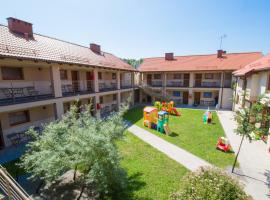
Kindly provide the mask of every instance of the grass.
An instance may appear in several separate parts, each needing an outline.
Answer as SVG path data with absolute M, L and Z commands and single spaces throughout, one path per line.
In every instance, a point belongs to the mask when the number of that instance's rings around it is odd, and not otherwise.
M 170 192 L 174 191 L 179 189 L 181 183 L 181 179 L 188 170 L 173 160 L 172 160 L 165 155 L 139 139 L 128 132 L 126 132 L 126 140 L 119 142 L 119 148 L 122 154 L 123 158 L 121 165 L 125 168 L 128 174 L 129 180 L 127 189 L 119 199 L 125 199 L 148 200 L 155 200 L 157 199 L 162 200 L 168 199 Z
M 174 116 L 170 116 L 169 122 L 169 126 L 172 132 L 172 136 L 167 136 L 156 131 L 143 126 L 143 107 L 138 107 L 130 110 L 125 116 L 125 118 L 140 127 L 145 129 L 154 134 L 186 150 L 219 167 L 223 168 L 232 165 L 234 160 L 234 153 L 226 153 L 216 150 L 216 145 L 217 141 L 220 136 L 224 136 L 224 132 L 216 113 L 213 114 L 213 124 L 206 125 L 202 123 L 202 116 L 205 111 L 201 110 L 183 109 L 177 109 L 182 113 L 181 117 Z

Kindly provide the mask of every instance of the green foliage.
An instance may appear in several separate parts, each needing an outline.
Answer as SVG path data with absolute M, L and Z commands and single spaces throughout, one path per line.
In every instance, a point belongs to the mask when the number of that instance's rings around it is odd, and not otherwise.
M 143 59 L 137 59 L 139 60 L 133 59 L 123 59 L 125 62 L 132 66 L 133 66 L 136 70 L 143 61 Z
M 244 108 L 236 112 L 235 121 L 236 119 L 237 124 L 236 133 L 242 136 L 246 137 L 250 140 L 252 140 L 251 135 L 250 133 L 252 132 L 254 128 L 253 124 L 250 123 L 250 109 L 246 108 Z
M 177 192 L 170 195 L 170 200 L 228 200 L 246 200 L 250 199 L 245 193 L 237 180 L 230 176 L 225 172 L 220 169 L 216 168 L 202 168 L 195 172 L 192 172 L 185 176 L 183 179 L 181 190 Z
M 114 113 L 105 119 L 98 119 L 91 116 L 90 111 L 90 106 L 83 107 L 84 111 L 80 112 L 78 106 L 72 106 L 69 112 L 64 115 L 62 119 L 45 125 L 43 131 L 40 135 L 31 128 L 28 132 L 36 139 L 28 144 L 29 149 L 22 158 L 22 165 L 28 172 L 32 174 L 32 178 L 39 178 L 47 182 L 51 182 L 57 179 L 66 172 L 73 169 L 78 169 L 81 175 L 78 180 L 84 186 L 88 186 L 92 188 L 102 196 L 113 193 L 125 187 L 125 172 L 120 166 L 120 156 L 115 142 L 122 138 L 125 127 L 122 117 L 127 108 L 126 105 L 122 107 L 119 112 Z

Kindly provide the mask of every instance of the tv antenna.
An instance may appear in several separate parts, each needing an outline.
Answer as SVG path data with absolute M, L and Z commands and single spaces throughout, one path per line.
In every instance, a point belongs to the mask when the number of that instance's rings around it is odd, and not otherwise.
M 220 43 L 220 48 L 218 49 L 222 49 L 222 45 L 223 39 L 227 37 L 227 36 L 228 35 L 224 34 L 219 37 Z

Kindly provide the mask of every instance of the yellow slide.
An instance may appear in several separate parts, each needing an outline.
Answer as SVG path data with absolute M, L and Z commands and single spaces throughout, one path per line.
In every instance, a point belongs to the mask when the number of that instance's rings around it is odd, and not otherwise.
M 170 135 L 171 133 L 169 126 L 167 124 L 164 124 L 163 128 L 164 126 L 164 130 L 166 134 L 166 135 Z

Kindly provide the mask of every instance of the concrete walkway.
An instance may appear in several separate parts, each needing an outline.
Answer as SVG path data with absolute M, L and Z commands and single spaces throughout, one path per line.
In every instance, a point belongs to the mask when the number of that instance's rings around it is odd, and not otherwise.
M 267 145 L 262 141 L 254 141 L 253 140 L 251 144 L 248 140 L 244 140 L 238 159 L 238 161 L 240 164 L 240 172 L 235 172 L 246 186 L 245 188 L 247 193 L 251 195 L 255 200 L 270 200 L 270 153 L 268 152 Z M 231 145 L 235 152 L 237 152 L 240 142 L 242 136 L 236 135 L 234 131 L 236 127 L 236 123 L 234 120 L 233 111 L 218 111 L 218 115 L 225 132 L 229 140 Z
M 200 167 L 205 166 L 211 166 L 209 163 L 194 155 L 180 148 L 175 145 L 170 143 L 155 135 L 141 128 L 136 125 L 133 125 L 128 128 L 128 132 L 129 131 L 138 137 L 158 150 L 162 152 L 172 159 L 184 166 L 188 169 L 192 171 L 194 171 Z

